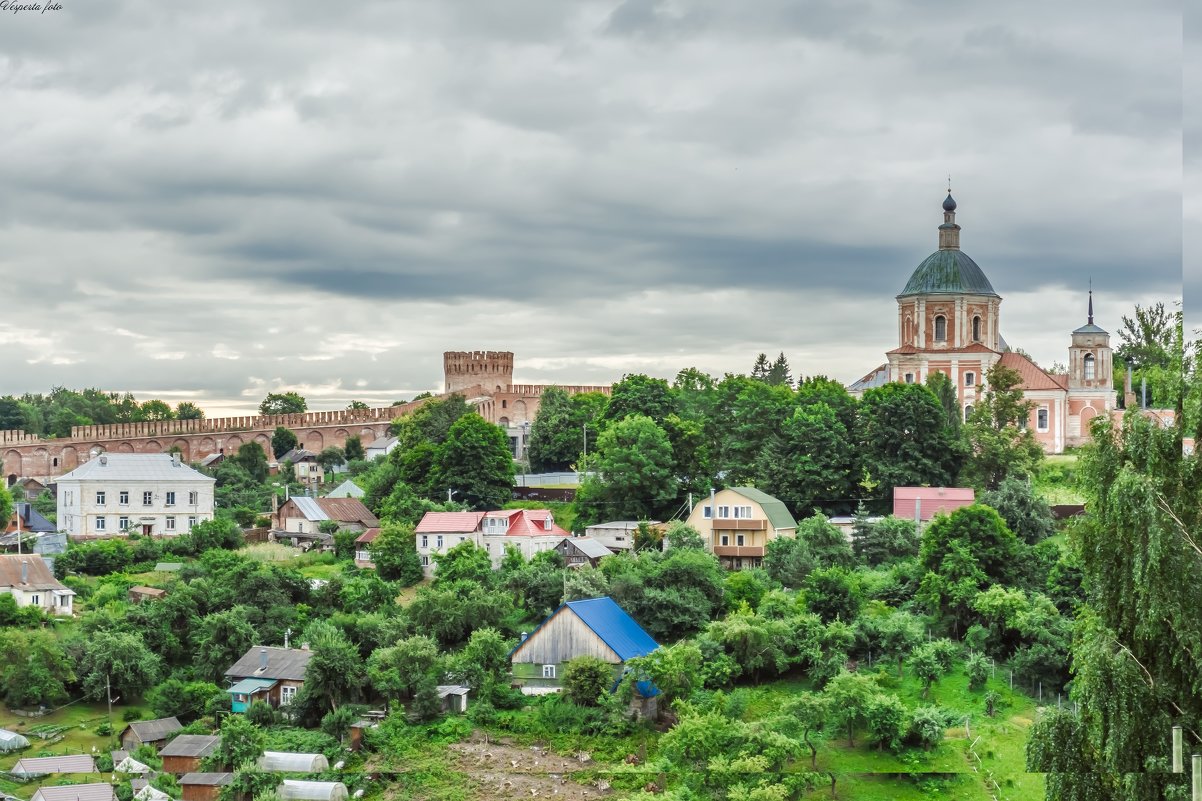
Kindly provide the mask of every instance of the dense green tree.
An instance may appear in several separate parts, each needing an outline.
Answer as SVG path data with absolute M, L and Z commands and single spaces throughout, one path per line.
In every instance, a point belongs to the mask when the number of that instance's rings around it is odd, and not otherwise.
M 754 380 L 767 382 L 771 368 L 766 353 L 761 352 L 757 356 L 749 376 Z
M 898 518 L 890 515 L 853 530 L 853 550 L 858 558 L 872 567 L 894 563 L 919 555 L 920 540 L 915 522 L 908 519 Z
M 505 681 L 510 669 L 509 655 L 513 646 L 513 641 L 505 637 L 496 628 L 480 628 L 472 632 L 466 645 L 454 658 L 454 668 L 459 680 L 478 692 L 489 686 L 498 686 Z
M 12 518 L 14 506 L 14 500 L 12 494 L 6 486 L 0 485 L 0 520 L 4 521 L 6 530 Z
M 772 385 L 782 385 L 792 387 L 793 381 L 788 362 L 783 352 L 781 352 L 768 370 L 766 378 L 766 382 Z
M 1118 334 L 1119 344 L 1114 354 L 1117 359 L 1137 372 L 1150 367 L 1171 367 L 1173 342 L 1179 322 L 1174 314 L 1168 310 L 1162 301 L 1148 306 L 1136 305 L 1133 318 L 1123 314 Z
M 148 421 L 157 421 L 170 420 L 175 418 L 175 412 L 165 401 L 157 400 L 148 400 L 141 405 L 141 418 Z
M 298 446 L 299 441 L 295 433 L 283 426 L 277 426 L 272 436 L 271 445 L 275 459 L 281 459 L 286 454 Z
M 331 711 L 337 709 L 339 704 L 353 699 L 358 696 L 366 678 L 366 671 L 357 648 L 349 641 L 341 630 L 326 622 L 320 621 L 306 628 L 305 636 L 311 645 L 312 654 L 306 668 L 304 689 L 312 698 L 321 698 Z
M 569 660 L 566 664 L 562 678 L 565 696 L 574 703 L 580 706 L 597 706 L 608 692 L 615 680 L 612 666 L 595 656 L 583 655 Z
M 753 610 L 757 609 L 763 597 L 770 590 L 771 578 L 761 570 L 736 570 L 727 575 L 725 585 L 725 596 L 727 608 L 732 611 L 738 609 L 743 603 Z
M 583 424 L 576 426 L 571 400 L 565 391 L 557 387 L 547 387 L 541 395 L 539 410 L 530 430 L 528 445 L 528 454 L 532 471 L 557 471 L 566 469 L 577 461 L 582 451 L 585 434 Z
M 936 371 L 928 375 L 926 386 L 939 401 L 945 416 L 945 426 L 956 437 L 959 433 L 963 416 L 956 388 L 948 375 L 942 372 Z
M 859 407 L 859 438 L 862 459 L 874 482 L 883 490 L 874 506 L 883 509 L 895 486 L 947 486 L 953 484 L 963 457 L 963 450 L 948 429 L 942 405 L 930 390 L 921 385 L 894 382 L 865 392 Z
M 455 545 L 443 553 L 433 555 L 436 566 L 435 583 L 439 585 L 447 585 L 462 581 L 467 581 L 483 586 L 491 585 L 493 578 L 493 572 L 491 558 L 487 551 L 470 541 L 465 541 Z
M 805 543 L 817 566 L 824 567 L 841 567 L 850 568 L 855 562 L 851 546 L 846 537 L 840 529 L 829 522 L 828 518 L 820 512 L 799 522 L 797 530 L 797 538 Z
M 874 628 L 874 635 L 871 643 L 875 645 L 878 653 L 893 659 L 897 664 L 899 681 L 903 676 L 905 660 L 917 646 L 923 642 L 925 631 L 921 619 L 908 612 L 898 611 L 878 621 Z
M 203 419 L 205 415 L 203 410 L 197 405 L 192 402 L 184 401 L 177 404 L 175 412 L 175 418 L 182 420 L 199 420 Z
M 821 401 L 797 407 L 783 422 L 781 428 L 768 439 L 757 464 L 757 486 L 786 503 L 795 515 L 815 509 L 842 512 L 849 510 L 856 477 L 852 472 L 855 461 L 853 440 L 834 409 Z
M 1035 544 L 1055 534 L 1055 522 L 1049 505 L 1035 493 L 1029 482 L 1012 476 L 1003 480 L 996 489 L 982 494 L 978 502 L 995 509 L 1013 532 L 1026 544 Z
M 200 619 L 192 640 L 197 674 L 203 678 L 218 682 L 224 677 L 225 671 L 239 659 L 255 643 L 255 633 L 249 621 L 245 607 L 236 606 L 227 610 L 215 612 Z
M 411 629 L 435 638 L 444 648 L 452 648 L 466 643 L 474 631 L 484 628 L 498 628 L 513 610 L 511 597 L 506 592 L 489 590 L 473 582 L 463 581 L 456 584 L 421 586 L 406 609 Z
M 188 720 L 198 718 L 222 704 L 228 708 L 230 695 L 222 688 L 213 683 L 204 681 L 185 681 L 175 678 L 170 678 L 152 688 L 146 695 L 146 699 L 155 715 L 160 718 L 175 716 Z
M 221 722 L 220 738 L 216 749 L 202 761 L 202 768 L 210 770 L 214 769 L 233 770 L 243 766 L 255 764 L 265 751 L 266 735 L 262 729 L 241 715 L 226 715 Z
M 365 458 L 365 450 L 359 435 L 349 435 L 344 442 L 344 455 L 347 462 L 362 460 Z
M 979 504 L 954 510 L 950 515 L 938 515 L 928 524 L 923 532 L 920 559 L 927 570 L 938 571 L 942 567 L 944 559 L 956 543 L 961 543 L 986 576 L 996 581 L 1005 582 L 1013 573 L 1018 548 L 1016 538 L 995 510 Z
M 897 696 L 890 693 L 876 693 L 870 700 L 866 708 L 866 726 L 870 743 L 881 749 L 898 750 L 910 719 L 910 715 L 907 709 Z
M 12 395 L 0 397 L 0 430 L 19 430 L 25 428 L 25 416 L 20 403 Z
M 699 688 L 703 656 L 700 648 L 695 642 L 684 640 L 670 646 L 662 647 L 643 657 L 628 660 L 627 666 L 635 676 L 647 676 L 663 694 L 664 703 L 670 703 L 678 699 L 688 699 L 694 690 Z
M 778 537 L 768 541 L 762 566 L 771 578 L 788 588 L 797 589 L 803 586 L 805 579 L 814 568 L 815 560 L 805 541 L 797 537 Z
M 248 473 L 254 481 L 261 484 L 267 480 L 269 471 L 267 457 L 261 445 L 256 442 L 249 442 L 241 445 L 233 461 Z
M 412 447 L 418 439 L 424 441 L 436 448 L 448 439 L 453 425 L 465 416 L 474 415 L 474 408 L 459 394 L 452 394 L 444 397 L 433 399 L 423 404 L 409 415 L 394 421 L 392 433 L 399 438 L 399 445 L 402 450 Z
M 817 744 L 810 739 L 822 737 L 831 714 L 830 704 L 827 696 L 808 691 L 803 691 L 787 699 L 782 711 L 785 717 L 793 720 L 800 731 L 803 742 L 811 754 L 811 769 L 817 769 Z
M 671 389 L 665 380 L 651 377 L 643 374 L 629 374 L 613 385 L 609 401 L 603 415 L 603 421 L 616 422 L 636 415 L 650 418 L 658 425 L 663 423 L 664 419 L 674 411 L 674 402 Z
M 863 595 L 856 574 L 842 567 L 818 567 L 807 576 L 804 587 L 807 608 L 821 617 L 825 623 L 837 619 L 847 622 L 853 622 L 863 602 Z
M 345 464 L 347 458 L 345 453 L 341 448 L 334 446 L 330 446 L 325 448 L 317 455 L 316 460 L 326 473 L 330 472 L 336 467 Z
M 422 569 L 416 549 L 414 529 L 412 524 L 384 521 L 381 526 L 379 533 L 370 545 L 371 558 L 381 579 L 398 582 L 403 586 L 411 586 L 422 579 Z
M 422 678 L 432 674 L 440 660 L 437 641 L 423 635 L 415 635 L 397 642 L 393 646 L 374 650 L 367 662 L 367 673 L 376 692 L 390 700 L 399 700 L 411 696 Z
M 879 691 L 875 682 L 869 677 L 844 671 L 830 680 L 824 690 L 824 695 L 828 701 L 832 721 L 846 733 L 849 747 L 854 747 L 854 732 L 866 724 L 870 706 Z
M 962 478 L 980 490 L 994 490 L 1008 477 L 1023 477 L 1031 475 L 1043 457 L 1043 452 L 1027 422 L 1035 403 L 1025 399 L 1021 374 L 999 362 L 986 371 L 986 390 L 979 393 L 963 430 L 970 450 Z
M 141 637 L 134 633 L 114 631 L 100 631 L 90 635 L 83 644 L 78 666 L 78 673 L 84 693 L 91 699 L 104 699 L 107 686 L 115 695 L 119 695 L 129 703 L 155 684 L 161 671 L 161 659 L 147 648 Z
M 304 413 L 307 409 L 307 400 L 295 392 L 287 392 L 283 393 L 269 393 L 260 404 L 259 415 L 279 415 Z
M 923 690 L 922 697 L 927 699 L 931 686 L 947 671 L 933 643 L 923 643 L 914 649 L 909 659 L 909 663 L 913 673 L 923 684 Z
M 682 548 L 705 549 L 705 543 L 699 532 L 694 528 L 683 521 L 677 520 L 669 523 L 664 533 L 664 541 L 669 548 Z
M 795 410 L 795 399 L 790 387 L 732 377 L 725 381 L 720 388 L 725 394 L 736 393 L 729 403 L 729 408 L 720 410 L 724 416 L 722 429 L 723 433 L 720 465 L 725 473 L 724 482 L 728 485 L 741 485 L 755 482 L 761 471 L 761 455 L 775 434 L 781 431 L 785 421 Z M 795 436 L 800 439 L 805 433 L 804 426 L 800 424 Z
M 503 430 L 474 414 L 463 416 L 451 426 L 446 441 L 438 447 L 436 457 L 436 481 L 440 488 L 450 488 L 458 493 L 458 498 L 474 509 L 497 509 L 510 499 L 512 492 L 514 468 L 508 440 Z
M 678 482 L 673 474 L 673 454 L 666 434 L 651 418 L 636 414 L 611 423 L 598 440 L 598 454 L 590 465 L 598 474 L 585 479 L 577 495 L 578 525 L 619 517 L 626 519 L 659 519 L 666 508 L 674 504 Z
M 0 662 L 0 698 L 8 708 L 22 708 L 43 705 L 58 705 L 68 700 L 67 686 L 75 680 L 72 663 L 52 631 L 46 630 L 23 630 L 15 628 L 0 628 L 0 652 L 5 656 Z

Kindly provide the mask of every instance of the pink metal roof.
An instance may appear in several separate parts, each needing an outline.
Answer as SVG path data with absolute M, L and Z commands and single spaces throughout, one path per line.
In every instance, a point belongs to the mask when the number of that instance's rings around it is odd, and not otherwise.
M 517 510 L 501 510 L 486 512 L 427 512 L 416 527 L 416 533 L 471 533 L 480 530 L 481 522 L 485 517 L 494 518 L 506 518 L 510 521 L 505 532 L 507 536 L 529 536 L 546 535 L 569 536 L 568 532 L 552 521 L 549 531 L 545 526 L 545 522 L 551 515 L 550 510 L 540 509 L 535 510 L 519 509 Z
M 481 512 L 427 512 L 419 522 L 416 528 L 416 533 L 467 533 L 476 531 L 485 513 Z
M 923 487 L 895 487 L 894 494 L 893 515 L 900 518 L 914 519 L 917 505 L 921 521 L 928 521 L 940 512 L 950 512 L 965 506 L 972 505 L 975 501 L 975 491 L 971 488 Z

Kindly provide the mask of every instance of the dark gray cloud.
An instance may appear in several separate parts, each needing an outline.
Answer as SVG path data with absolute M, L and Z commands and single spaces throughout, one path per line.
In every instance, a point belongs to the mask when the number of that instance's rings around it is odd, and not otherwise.
M 966 248 L 1002 293 L 1005 336 L 1048 364 L 1061 359 L 1091 277 L 1108 328 L 1136 302 L 1180 296 L 1183 249 L 1196 223 L 1180 221 L 1183 63 L 1180 10 L 1166 3 L 1093 2 L 1089 12 L 1030 1 L 939 6 L 927 3 L 680 0 L 333 3 L 287 0 L 216 6 L 65 0 L 62 13 L 0 15 L 0 260 L 14 315 L 0 321 L 0 392 L 85 384 L 197 398 L 219 410 L 251 405 L 270 388 L 299 387 L 325 407 L 357 397 L 380 400 L 438 387 L 442 349 L 513 349 L 522 380 L 607 382 L 626 371 L 745 370 L 759 350 L 790 353 L 797 371 L 857 379 L 895 345 L 894 295 L 935 244 L 944 174 L 952 172 Z

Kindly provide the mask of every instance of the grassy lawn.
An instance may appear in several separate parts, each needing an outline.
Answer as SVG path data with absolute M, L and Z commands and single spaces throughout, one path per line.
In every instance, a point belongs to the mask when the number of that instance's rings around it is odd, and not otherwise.
M 113 707 L 113 736 L 101 736 L 96 733 L 96 727 L 107 719 L 107 707 L 103 704 L 76 703 L 42 717 L 32 718 L 18 716 L 0 705 L 0 728 L 18 732 L 30 739 L 30 747 L 15 753 L 0 755 L 0 772 L 10 770 L 21 757 L 57 756 L 72 754 L 105 753 L 117 746 L 117 735 L 125 725 L 121 718 L 124 707 Z M 108 774 L 96 774 L 72 776 L 57 774 L 26 783 L 17 783 L 0 776 L 0 792 L 8 793 L 27 800 L 38 787 L 67 783 L 108 781 Z

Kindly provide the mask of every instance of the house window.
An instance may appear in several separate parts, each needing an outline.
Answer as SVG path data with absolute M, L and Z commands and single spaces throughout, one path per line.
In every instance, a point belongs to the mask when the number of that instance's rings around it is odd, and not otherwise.
M 429 539 L 428 535 L 421 535 L 420 545 L 424 549 L 429 547 Z
M 421 555 L 421 565 L 424 567 L 428 567 L 430 564 L 430 559 L 428 555 Z
M 31 605 L 36 606 L 41 606 L 41 599 L 39 594 L 35 594 L 30 596 Z
M 723 533 L 720 537 L 720 543 L 723 547 L 729 545 L 729 536 Z
M 935 317 L 935 341 L 947 341 L 947 321 L 945 317 L 941 315 Z
M 193 528 L 197 525 L 198 519 L 196 516 L 188 516 L 188 527 L 190 531 Z
M 70 595 L 60 595 L 58 600 L 60 607 L 66 607 L 70 606 Z
M 742 547 L 745 543 L 745 535 L 739 533 L 736 537 L 736 545 Z
M 58 467 L 59 465 L 59 460 L 57 456 L 52 459 L 52 463 L 54 467 Z
M 444 545 L 444 540 L 443 535 L 436 535 L 435 547 L 438 549 L 442 549 Z
M 981 321 L 979 316 L 974 316 L 972 322 L 972 340 L 979 342 L 981 339 Z
M 750 519 L 752 516 L 752 507 L 748 505 L 749 506 L 738 506 L 734 507 L 734 519 Z
M 503 409 L 507 408 L 507 401 L 506 399 L 502 399 L 501 405 Z
M 166 530 L 170 531 L 174 531 L 176 528 L 176 516 L 168 516 L 164 519 L 166 524 L 165 526 Z
M 1091 354 L 1085 354 L 1083 359 L 1084 371 L 1084 376 L 1085 380 L 1093 380 L 1096 374 L 1095 357 Z
M 280 693 L 281 705 L 288 705 L 292 703 L 298 689 L 294 686 L 282 686 Z
M 546 679 L 556 679 L 556 665 L 552 664 L 547 664 L 542 666 L 542 677 Z
M 730 506 L 718 506 L 718 518 L 723 519 L 730 519 Z
M 972 414 L 973 410 L 973 406 L 971 404 L 965 406 L 964 411 L 964 420 L 967 422 Z
M 106 517 L 102 516 L 98 516 L 96 519 L 95 530 L 100 531 L 106 531 Z
M 198 491 L 189 491 L 188 496 L 188 504 L 194 506 L 198 504 Z
M 712 519 L 712 510 L 711 506 L 707 505 L 703 507 L 703 519 Z
M 125 506 L 129 504 L 129 493 L 126 489 L 125 491 L 119 491 L 119 505 Z
M 166 499 L 165 504 L 168 506 L 175 506 L 176 493 L 173 491 L 167 491 L 166 494 Z
M 905 373 L 905 383 L 910 384 L 914 383 L 914 373 Z
M 965 378 L 964 382 L 965 386 L 970 387 L 975 386 L 975 373 L 971 372 L 965 373 Z
M 153 502 L 153 493 L 150 491 L 143 491 L 143 506 L 151 506 Z
M 106 493 L 103 491 L 96 491 L 96 505 L 100 506 L 104 506 L 106 502 Z
M 1044 406 L 1037 409 L 1037 431 L 1046 432 L 1049 426 L 1049 412 L 1048 407 Z
M 121 516 L 119 519 L 119 530 L 124 531 L 128 530 L 130 520 L 128 516 Z

